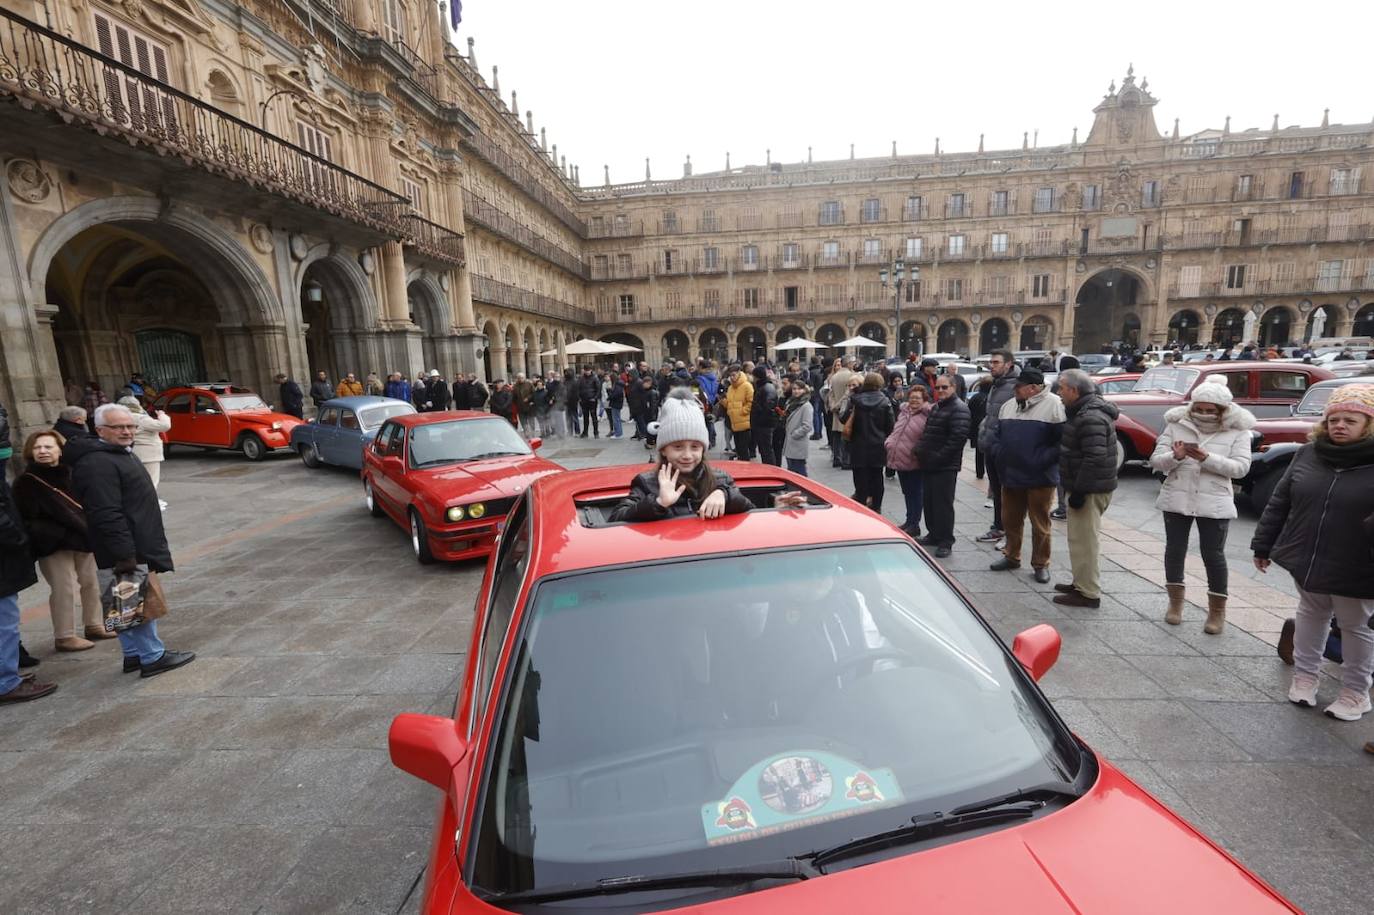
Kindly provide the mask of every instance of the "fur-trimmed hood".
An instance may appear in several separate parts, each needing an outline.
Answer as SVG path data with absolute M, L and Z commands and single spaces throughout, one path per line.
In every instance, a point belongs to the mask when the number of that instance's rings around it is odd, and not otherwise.
M 1222 418 L 1221 431 L 1248 431 L 1256 425 L 1256 417 L 1245 408 L 1233 403 L 1227 406 Z M 1189 417 L 1190 405 L 1182 405 L 1170 409 L 1164 415 L 1166 422 L 1184 423 L 1200 432 Z

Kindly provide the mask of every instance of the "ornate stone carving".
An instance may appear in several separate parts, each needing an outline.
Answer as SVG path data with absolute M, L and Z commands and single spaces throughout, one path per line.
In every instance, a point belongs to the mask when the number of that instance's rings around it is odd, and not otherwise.
M 34 160 L 20 158 L 10 159 L 7 168 L 7 177 L 10 190 L 17 199 L 31 203 L 39 203 L 48 197 L 52 189 L 52 181 Z
M 255 223 L 249 229 L 249 235 L 250 241 L 255 250 L 262 254 L 269 254 L 273 247 L 273 238 L 270 230 L 265 224 Z
M 306 239 L 302 235 L 293 233 L 288 240 L 290 254 L 297 261 L 303 260 L 309 251 L 309 245 Z

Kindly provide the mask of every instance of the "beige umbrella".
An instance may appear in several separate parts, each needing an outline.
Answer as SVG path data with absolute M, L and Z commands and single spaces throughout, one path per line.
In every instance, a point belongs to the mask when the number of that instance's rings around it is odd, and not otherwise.
M 863 336 L 855 336 L 839 342 L 833 345 L 834 348 L 857 347 L 883 347 L 886 345 Z
M 615 344 L 606 344 L 599 341 L 584 338 L 569 344 L 564 347 L 565 354 L 571 356 L 594 355 L 605 355 L 622 351 L 614 348 Z
M 806 349 L 815 349 L 826 348 L 826 345 L 803 337 L 800 337 L 775 345 L 775 351 L 786 351 Z

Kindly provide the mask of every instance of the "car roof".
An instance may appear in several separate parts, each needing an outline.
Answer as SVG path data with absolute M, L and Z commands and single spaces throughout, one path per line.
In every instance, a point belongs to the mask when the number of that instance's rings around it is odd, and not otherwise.
M 534 511 L 534 577 L 641 562 L 767 550 L 779 547 L 902 540 L 903 536 L 891 523 L 816 482 L 770 465 L 735 462 L 713 462 L 711 467 L 728 472 L 742 489 L 804 490 L 812 503 L 805 509 L 758 509 L 706 522 L 694 517 L 646 522 L 588 524 L 584 507 L 590 503 L 612 504 L 625 496 L 634 477 L 646 469 L 645 463 L 567 471 L 539 478 L 529 488 Z
M 391 403 L 399 403 L 414 407 L 406 401 L 395 398 L 367 395 L 351 395 L 349 396 L 332 398 L 321 404 L 321 408 L 330 407 L 342 407 L 354 410 L 362 409 L 380 404 Z
M 388 422 L 400 424 L 408 428 L 428 424 L 458 420 L 497 419 L 501 418 L 492 413 L 484 411 L 447 411 L 405 414 L 389 418 Z
M 196 382 L 187 384 L 172 386 L 160 392 L 159 397 L 171 393 L 194 392 L 201 392 L 219 395 L 230 394 L 256 394 L 257 392 L 251 389 L 225 382 Z

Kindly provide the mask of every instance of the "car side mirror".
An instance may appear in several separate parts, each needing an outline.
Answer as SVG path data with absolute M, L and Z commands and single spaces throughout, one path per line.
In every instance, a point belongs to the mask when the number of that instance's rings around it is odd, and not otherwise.
M 456 722 L 451 718 L 407 713 L 398 715 L 393 721 L 389 730 L 388 743 L 391 762 L 398 768 L 445 791 L 449 791 L 454 779 L 454 771 L 467 755 L 467 744 L 457 732 Z
M 542 438 L 536 437 L 529 440 L 529 447 L 533 450 L 538 450 L 542 445 Z
M 1012 649 L 1014 656 L 1029 672 L 1033 680 L 1038 681 L 1048 672 L 1058 659 L 1061 647 L 1061 637 L 1053 627 L 1047 624 L 1039 624 L 1017 634 L 1014 639 Z
M 1289 409 L 1290 416 L 1296 415 L 1298 410 L 1298 403 L 1290 404 Z

